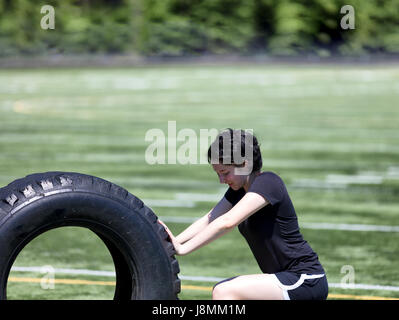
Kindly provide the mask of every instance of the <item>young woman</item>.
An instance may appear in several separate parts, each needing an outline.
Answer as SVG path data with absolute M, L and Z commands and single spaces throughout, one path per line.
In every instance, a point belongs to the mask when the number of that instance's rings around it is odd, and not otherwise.
M 220 183 L 230 186 L 224 196 L 210 212 L 195 222 L 180 234 L 175 237 L 162 221 L 175 248 L 177 255 L 185 255 L 209 243 L 237 227 L 247 241 L 263 274 L 242 275 L 222 281 L 213 287 L 213 299 L 262 299 L 298 299 L 302 300 L 313 299 L 326 299 L 328 294 L 328 285 L 325 273 L 317 255 L 301 235 L 295 210 L 283 182 L 279 176 L 271 172 L 261 172 L 262 158 L 256 137 L 245 131 L 228 129 L 219 134 L 208 150 L 208 160 L 219 177 Z

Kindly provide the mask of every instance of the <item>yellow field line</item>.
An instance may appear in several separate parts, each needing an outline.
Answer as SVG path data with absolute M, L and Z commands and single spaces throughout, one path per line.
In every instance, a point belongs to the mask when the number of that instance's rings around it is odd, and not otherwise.
M 83 285 L 98 285 L 115 286 L 115 281 L 96 281 L 77 279 L 46 279 L 23 277 L 9 277 L 8 282 L 17 282 L 40 283 L 44 281 L 47 283 L 51 281 L 55 284 L 60 284 Z M 364 296 L 344 294 L 329 294 L 328 298 L 342 299 L 369 300 L 399 300 L 399 298 L 386 297 L 374 296 Z M 183 285 L 180 287 L 184 290 L 192 290 L 212 292 L 213 287 L 198 286 L 192 285 Z
M 339 294 L 330 294 L 329 293 L 328 298 L 345 299 L 365 300 L 399 300 L 399 298 L 386 297 L 374 296 L 361 296 L 357 295 Z
M 187 290 L 193 290 L 206 291 L 211 292 L 213 288 L 213 287 L 196 286 L 194 285 L 182 285 L 181 288 Z
M 341 294 L 330 294 L 329 293 L 328 298 L 343 299 L 347 299 L 368 300 L 399 300 L 399 298 L 384 297 L 374 296 L 361 296 L 357 295 Z M 188 285 L 182 285 L 182 289 L 191 290 L 193 290 L 212 291 L 213 287 L 207 287 Z
M 82 285 L 105 285 L 114 286 L 116 282 L 112 281 L 95 281 L 76 279 L 47 279 L 49 278 L 42 279 L 38 278 L 18 277 L 9 277 L 8 281 L 11 282 L 22 282 L 35 283 L 39 283 L 43 282 L 47 283 L 51 282 L 55 284 L 63 284 Z

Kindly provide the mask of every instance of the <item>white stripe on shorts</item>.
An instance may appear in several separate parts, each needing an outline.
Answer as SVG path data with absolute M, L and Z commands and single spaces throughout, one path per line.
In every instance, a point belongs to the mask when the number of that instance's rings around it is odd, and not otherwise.
M 322 278 L 326 274 L 316 274 L 314 275 L 302 274 L 296 283 L 292 285 L 286 285 L 282 284 L 275 274 L 273 274 L 275 278 L 277 281 L 278 286 L 283 290 L 284 299 L 286 300 L 290 300 L 288 293 L 289 290 L 293 290 L 297 288 L 303 284 L 305 280 L 312 279 Z

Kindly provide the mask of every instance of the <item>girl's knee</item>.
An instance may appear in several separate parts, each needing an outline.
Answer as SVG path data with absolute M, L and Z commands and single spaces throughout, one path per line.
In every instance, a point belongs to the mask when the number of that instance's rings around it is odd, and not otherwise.
M 234 293 L 234 291 L 231 285 L 225 282 L 223 282 L 216 284 L 213 288 L 212 295 L 212 299 L 215 300 L 232 300 L 237 298 Z
M 226 296 L 228 292 L 229 291 L 225 289 L 223 284 L 218 284 L 214 286 L 212 293 L 212 299 L 215 300 L 222 300 L 227 299 Z

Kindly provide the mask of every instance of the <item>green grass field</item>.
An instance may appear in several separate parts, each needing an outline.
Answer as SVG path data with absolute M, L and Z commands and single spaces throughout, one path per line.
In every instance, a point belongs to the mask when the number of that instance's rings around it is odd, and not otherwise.
M 239 65 L 235 66 L 174 66 L 110 69 L 0 70 L 0 187 L 30 173 L 50 171 L 74 171 L 98 176 L 120 185 L 141 199 L 166 221 L 171 217 L 199 217 L 207 212 L 226 188 L 218 182 L 217 177 L 208 164 L 179 164 L 149 165 L 145 160 L 145 152 L 150 143 L 144 140 L 148 129 L 158 128 L 167 133 L 168 121 L 176 121 L 177 131 L 188 127 L 200 135 L 200 129 L 251 128 L 260 141 L 264 162 L 263 170 L 274 171 L 283 178 L 293 201 L 304 236 L 318 254 L 331 284 L 339 284 L 345 277 L 342 267 L 351 266 L 355 273 L 355 284 L 386 286 L 349 289 L 331 286 L 329 299 L 355 299 L 375 297 L 399 298 L 399 232 L 365 231 L 307 228 L 312 223 L 349 224 L 399 226 L 399 65 L 352 66 L 348 65 L 305 66 L 283 65 Z M 100 240 L 88 230 L 70 227 L 53 230 L 40 236 L 28 245 L 17 258 L 14 267 L 39 267 L 47 265 L 58 268 L 114 271 L 111 257 Z M 13 299 L 108 299 L 113 297 L 113 277 L 56 273 L 54 288 L 44 289 L 40 282 L 47 273 L 12 271 L 8 285 L 8 298 Z M 190 255 L 178 258 L 182 276 L 229 277 L 236 275 L 260 272 L 245 241 L 236 230 Z M 213 282 L 182 280 L 180 299 L 210 299 Z M 188 223 L 167 223 L 175 234 L 184 229 Z M 171 200 L 167 207 L 159 200 Z

